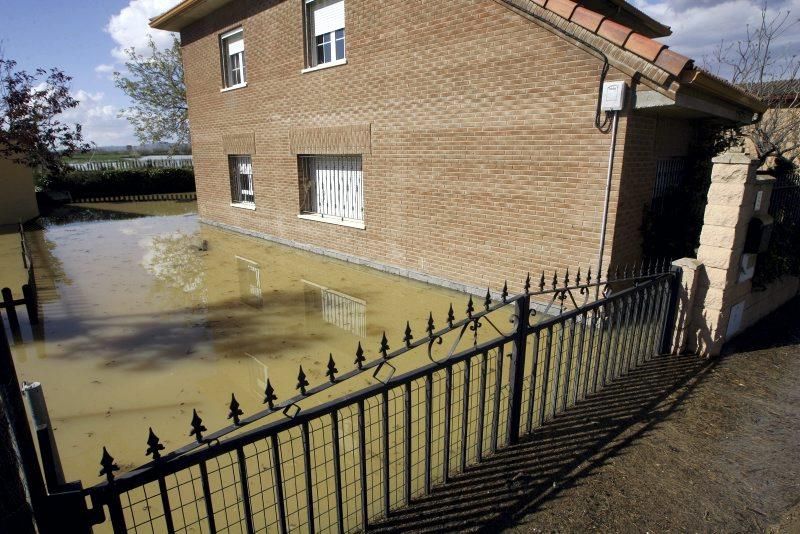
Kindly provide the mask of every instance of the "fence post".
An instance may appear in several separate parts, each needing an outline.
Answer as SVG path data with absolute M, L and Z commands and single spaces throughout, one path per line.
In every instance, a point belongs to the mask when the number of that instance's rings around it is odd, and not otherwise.
M 47 495 L 43 477 L 39 467 L 39 463 L 21 392 L 10 348 L 1 319 L 0 320 L 0 399 L 11 429 L 11 440 L 16 442 L 15 448 L 12 443 L 3 444 L 3 448 L 10 452 L 16 448 L 20 458 L 22 470 L 30 498 L 33 515 L 39 523 L 43 523 L 42 518 L 48 512 L 44 508 L 44 502 Z M 25 526 L 27 522 L 22 522 L 19 526 Z M 0 488 L 4 488 L 5 484 L 0 484 Z
M 526 293 L 523 297 L 518 299 L 516 303 L 516 327 L 513 350 L 511 360 L 509 382 L 510 386 L 509 403 L 509 415 L 507 431 L 509 446 L 519 442 L 523 383 L 528 324 L 530 309 L 530 298 Z
M 663 332 L 660 347 L 660 354 L 666 354 L 671 352 L 672 348 L 672 342 L 676 324 L 676 316 L 679 293 L 681 288 L 682 272 L 682 267 L 673 264 L 670 268 L 670 291 Z

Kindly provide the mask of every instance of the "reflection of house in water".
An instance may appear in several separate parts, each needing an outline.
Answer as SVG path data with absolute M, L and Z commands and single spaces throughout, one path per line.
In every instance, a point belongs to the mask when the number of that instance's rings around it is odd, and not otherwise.
M 360 337 L 366 337 L 366 305 L 365 301 L 311 282 L 304 280 L 305 288 L 304 293 L 307 317 L 321 310 L 322 318 L 326 322 Z
M 245 304 L 260 309 L 263 305 L 263 297 L 261 288 L 260 269 L 259 264 L 248 259 L 236 256 L 241 301 Z

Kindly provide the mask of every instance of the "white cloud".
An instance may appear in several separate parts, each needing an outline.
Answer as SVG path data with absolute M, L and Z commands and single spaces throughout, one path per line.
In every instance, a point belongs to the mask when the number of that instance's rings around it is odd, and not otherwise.
M 634 4 L 648 14 L 672 28 L 673 35 L 663 40 L 677 51 L 693 58 L 700 64 L 704 57 L 710 57 L 722 40 L 729 43 L 745 38 L 748 25 L 752 28 L 760 23 L 762 0 L 634 0 Z M 768 4 L 770 17 L 780 12 L 791 11 L 790 16 L 796 20 L 800 10 L 800 0 L 771 0 Z M 796 26 L 786 33 L 779 44 L 796 53 L 800 51 L 800 26 Z
M 157 46 L 162 47 L 170 46 L 171 40 L 171 34 L 167 32 L 149 28 L 148 23 L 150 18 L 166 11 L 178 3 L 178 0 L 130 0 L 127 6 L 111 17 L 105 29 L 117 45 L 111 52 L 112 56 L 118 61 L 123 62 L 126 57 L 124 51 L 129 48 L 134 48 L 140 52 L 145 51 L 148 43 L 148 37 L 152 36 Z
M 60 118 L 64 123 L 69 124 L 77 123 L 82 125 L 84 137 L 87 141 L 96 143 L 98 146 L 136 144 L 135 137 L 132 128 L 126 119 L 119 117 L 119 108 L 106 102 L 104 92 L 90 92 L 83 90 L 79 90 L 73 93 L 73 97 L 80 102 L 78 106 L 63 113 Z

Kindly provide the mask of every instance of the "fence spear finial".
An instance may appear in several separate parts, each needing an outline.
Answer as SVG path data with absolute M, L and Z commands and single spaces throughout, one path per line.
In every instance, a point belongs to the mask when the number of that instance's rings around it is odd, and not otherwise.
M 558 281 L 557 270 L 554 270 L 553 278 L 552 283 L 552 289 L 555 290 L 556 290 L 558 285 Z
M 327 370 L 326 375 L 329 379 L 331 383 L 335 383 L 336 379 L 335 375 L 338 373 L 335 362 L 332 356 L 332 352 L 329 355 L 329 360 L 327 366 Z
M 472 295 L 470 295 L 469 300 L 467 306 L 466 313 L 468 317 L 468 318 L 472 318 L 474 310 L 474 304 Z
M 382 337 L 379 351 L 384 359 L 388 359 L 388 352 L 390 349 L 385 331 L 384 330 Z
M 587 285 L 591 285 L 592 281 L 592 274 L 591 265 L 588 270 L 586 283 Z
M 359 340 L 356 352 L 356 358 L 354 362 L 359 370 L 363 369 L 363 364 L 366 360 L 362 346 Z
M 580 266 L 577 271 L 575 282 L 576 287 L 581 285 L 581 271 Z
M 426 330 L 427 333 L 429 338 L 433 337 L 433 334 L 435 330 L 435 326 L 434 321 L 432 314 L 432 312 L 430 312 Z
M 504 283 L 503 288 L 501 294 L 501 299 L 504 304 L 508 301 L 507 300 L 509 294 L 508 290 L 508 286 L 507 279 Z M 527 289 L 526 292 L 527 294 Z
M 530 293 L 531 283 L 531 277 L 530 272 L 528 272 L 526 278 L 524 285 L 524 293 L 526 294 Z
M 234 394 L 232 393 L 231 397 L 231 401 L 229 405 L 229 413 L 227 417 L 228 419 L 232 419 L 235 425 L 240 425 L 240 416 L 243 415 L 243 411 L 240 409 L 240 405 L 236 399 Z
M 403 340 L 406 345 L 406 347 L 411 347 L 411 346 L 413 339 L 412 331 L 410 327 L 410 322 L 407 321 L 407 324 L 405 329 L 404 336 Z
M 484 301 L 484 306 L 487 311 L 491 306 L 492 300 L 490 290 L 490 288 L 487 288 L 487 290 Z
M 447 319 L 448 326 L 452 328 L 455 319 L 454 314 L 453 306 L 451 302 L 450 305 L 448 312 Z
M 152 456 L 153 461 L 160 459 L 161 457 L 160 451 L 165 449 L 164 445 L 160 443 L 160 439 L 156 436 L 151 426 L 150 428 L 147 442 L 148 447 L 146 451 L 146 456 Z
M 542 292 L 543 292 L 546 284 L 545 279 L 545 275 L 544 271 L 542 271 L 540 280 L 539 285 L 539 291 Z
M 119 470 L 119 468 L 115 463 L 114 458 L 110 455 L 105 447 L 103 447 L 103 451 L 100 463 L 102 467 L 98 475 L 105 475 L 108 481 L 112 482 L 114 478 L 114 472 Z
M 274 401 L 277 400 L 277 396 L 275 394 L 274 389 L 269 379 L 268 378 L 265 390 L 265 397 L 263 403 L 267 403 L 270 409 L 274 409 Z
M 207 430 L 205 426 L 203 426 L 202 421 L 197 412 L 194 408 L 191 424 L 192 429 L 189 436 L 195 436 L 198 443 L 203 443 L 203 437 L 202 432 L 205 432 Z
M 306 395 L 306 389 L 309 384 L 306 378 L 306 376 L 303 370 L 302 365 L 300 365 L 299 368 L 298 378 L 298 382 L 296 388 L 300 391 L 302 395 Z
M 565 288 L 569 286 L 569 279 L 570 281 L 569 274 L 569 269 L 567 268 L 565 273 L 564 280 L 564 286 Z

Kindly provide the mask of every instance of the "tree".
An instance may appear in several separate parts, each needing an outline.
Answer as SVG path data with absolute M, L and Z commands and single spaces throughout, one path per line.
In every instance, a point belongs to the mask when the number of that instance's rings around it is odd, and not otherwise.
M 140 54 L 133 48 L 127 49 L 126 73 L 114 72 L 115 83 L 133 102 L 133 106 L 124 110 L 121 115 L 128 119 L 133 126 L 137 137 L 141 143 L 169 141 L 176 145 L 189 143 L 188 110 L 179 38 L 174 37 L 171 47 L 160 51 L 151 37 L 148 44 L 149 54 Z
M 71 94 L 69 85 L 72 78 L 56 67 L 49 70 L 38 68 L 32 73 L 18 69 L 15 61 L 0 57 L 0 156 L 36 169 L 44 170 L 49 173 L 58 175 L 66 170 L 65 159 L 77 152 L 86 152 L 91 146 L 84 142 L 80 124 L 68 125 L 56 119 L 60 114 L 80 104 Z
M 755 148 L 758 157 L 763 161 L 771 157 L 791 161 L 796 160 L 800 151 L 800 78 L 800 62 L 796 53 L 791 52 L 784 38 L 798 30 L 799 19 L 792 17 L 790 11 L 780 11 L 770 15 L 766 1 L 762 7 L 759 24 L 752 29 L 749 25 L 744 39 L 731 43 L 722 42 L 713 54 L 717 66 L 731 81 L 767 103 L 770 107 L 758 123 L 741 131 Z

